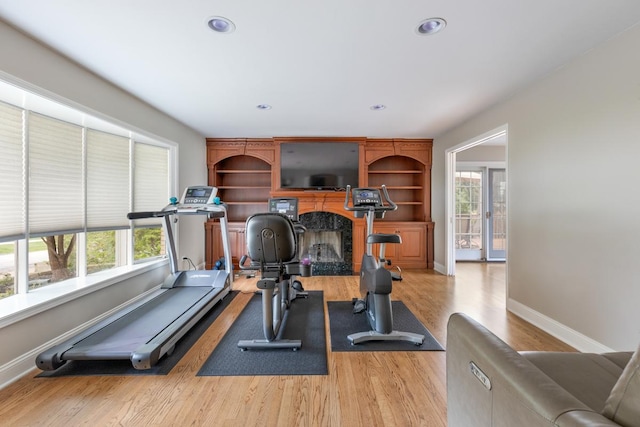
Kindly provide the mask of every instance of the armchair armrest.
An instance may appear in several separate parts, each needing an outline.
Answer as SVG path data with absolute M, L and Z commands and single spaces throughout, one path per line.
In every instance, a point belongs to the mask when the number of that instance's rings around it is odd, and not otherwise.
M 579 427 L 583 426 L 598 427 L 602 427 L 619 426 L 619 424 L 600 414 L 600 413 L 589 410 L 590 411 L 571 411 L 560 415 L 556 421 L 556 424 L 561 427 Z
M 560 425 L 580 425 L 573 423 L 581 417 L 592 417 L 606 425 L 609 420 L 593 411 L 561 387 L 534 365 L 481 325 L 464 314 L 456 313 L 450 317 L 448 325 L 447 348 L 447 373 L 448 423 L 449 427 L 475 426 L 501 426 L 518 425 L 537 426 Z M 568 415 L 572 411 L 580 411 L 574 415 Z

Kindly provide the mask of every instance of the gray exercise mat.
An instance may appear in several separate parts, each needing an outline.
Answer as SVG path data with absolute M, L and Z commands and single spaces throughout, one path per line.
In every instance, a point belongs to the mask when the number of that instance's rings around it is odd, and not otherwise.
M 254 295 L 199 371 L 197 376 L 236 376 L 259 375 L 328 375 L 327 360 L 323 291 L 309 291 L 309 298 L 299 298 L 293 301 L 287 313 L 279 337 L 287 339 L 301 339 L 302 347 L 296 351 L 289 349 L 253 349 L 242 351 L 237 345 L 239 340 L 264 339 L 262 327 L 262 307 L 260 294 Z
M 420 347 L 410 342 L 398 341 L 369 341 L 354 345 L 349 342 L 347 336 L 351 334 L 371 330 L 365 313 L 353 314 L 353 303 L 349 301 L 327 301 L 330 325 L 331 343 L 331 350 L 335 352 L 354 351 L 443 351 L 444 349 L 428 330 L 401 301 L 392 301 L 392 308 L 394 324 L 394 330 L 417 333 L 425 336 L 425 341 Z

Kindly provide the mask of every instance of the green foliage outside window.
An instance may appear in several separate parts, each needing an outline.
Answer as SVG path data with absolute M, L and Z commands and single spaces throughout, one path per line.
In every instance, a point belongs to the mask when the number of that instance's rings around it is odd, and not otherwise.
M 4 274 L 0 274 L 0 299 L 13 295 L 15 293 L 14 284 L 14 278 L 11 274 L 7 273 L 2 273 Z
M 88 274 L 112 268 L 116 265 L 115 253 L 116 249 L 116 231 L 103 231 L 101 232 L 92 232 L 87 234 L 87 272 Z
M 134 231 L 134 259 L 138 260 L 160 256 L 162 253 L 162 228 L 136 228 Z
M 456 185 L 455 189 L 456 193 L 456 214 L 461 215 L 478 215 L 478 210 L 479 202 L 481 199 L 481 187 L 472 185 L 469 181 L 461 178 L 456 179 Z

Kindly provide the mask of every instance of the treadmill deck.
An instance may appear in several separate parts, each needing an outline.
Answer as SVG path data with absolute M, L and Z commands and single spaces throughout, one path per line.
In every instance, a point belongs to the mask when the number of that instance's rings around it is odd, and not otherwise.
M 62 358 L 67 360 L 100 359 L 129 359 L 134 351 L 148 342 L 172 324 L 190 308 L 211 293 L 217 294 L 222 289 L 209 287 L 176 287 L 165 291 L 136 309 L 117 319 L 108 325 L 76 343 L 68 350 L 62 354 Z

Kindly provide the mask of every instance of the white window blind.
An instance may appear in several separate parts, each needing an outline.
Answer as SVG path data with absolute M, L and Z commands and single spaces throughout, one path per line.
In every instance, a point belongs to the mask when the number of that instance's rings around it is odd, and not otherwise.
M 87 164 L 87 230 L 92 231 L 128 228 L 130 224 L 126 214 L 130 211 L 130 174 L 129 149 L 130 139 L 94 130 L 88 129 L 86 134 Z
M 2 200 L 2 213 L 0 217 L 0 241 L 11 241 L 24 237 L 25 231 L 24 184 L 23 161 L 23 110 L 4 103 L 0 103 L 0 148 L 2 166 L 0 170 L 0 200 Z
M 82 128 L 69 123 L 32 113 L 28 117 L 29 167 L 29 230 L 31 235 L 41 235 L 64 234 L 82 231 L 84 227 L 84 212 L 82 150 Z
M 133 209 L 138 212 L 147 211 L 159 211 L 169 203 L 169 193 L 168 160 L 169 150 L 166 148 L 136 142 L 134 146 L 134 198 Z M 136 225 L 140 225 L 161 224 L 161 218 L 155 218 L 136 221 Z

